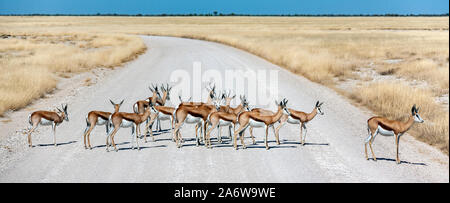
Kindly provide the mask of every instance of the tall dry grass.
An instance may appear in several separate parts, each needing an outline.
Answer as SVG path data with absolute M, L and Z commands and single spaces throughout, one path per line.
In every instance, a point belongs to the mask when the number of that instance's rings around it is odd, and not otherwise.
M 65 76 L 70 73 L 77 73 L 89 70 L 98 67 L 111 67 L 118 66 L 133 59 L 138 54 L 143 52 L 146 48 L 142 41 L 139 37 L 121 34 L 103 34 L 81 33 L 48 33 L 44 34 L 30 33 L 16 33 L 6 38 L 0 39 L 0 94 L 0 115 L 10 109 L 17 109 L 25 106 L 35 99 L 41 97 L 46 93 L 50 92 L 57 86 L 58 76 Z

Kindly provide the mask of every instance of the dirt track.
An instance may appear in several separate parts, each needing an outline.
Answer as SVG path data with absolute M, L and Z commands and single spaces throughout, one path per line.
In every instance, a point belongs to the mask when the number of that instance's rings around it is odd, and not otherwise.
M 345 99 L 332 90 L 290 73 L 262 59 L 243 51 L 216 43 L 195 40 L 166 37 L 148 37 L 143 38 L 149 49 L 135 61 L 105 75 L 94 85 L 87 87 L 80 87 L 68 84 L 49 98 L 35 103 L 30 108 L 9 114 L 12 122 L 0 123 L 2 143 L 0 153 L 0 182 L 449 182 L 448 157 L 432 147 L 417 141 L 408 135 L 403 136 L 400 143 L 400 156 L 403 164 L 395 164 L 395 147 L 393 138 L 379 136 L 374 144 L 374 149 L 379 161 L 365 161 L 363 151 L 363 141 L 366 136 L 366 120 L 372 115 L 354 106 Z M 213 139 L 213 150 L 195 146 L 193 129 L 193 125 L 185 125 L 181 132 L 187 140 L 181 149 L 176 148 L 169 132 L 156 135 L 156 142 L 140 143 L 143 148 L 139 151 L 129 149 L 130 129 L 121 129 L 115 137 L 121 151 L 107 153 L 104 147 L 105 141 L 104 127 L 98 127 L 92 132 L 91 143 L 95 146 L 93 150 L 84 150 L 82 136 L 85 126 L 85 115 L 91 110 L 111 111 L 112 107 L 107 99 L 118 101 L 125 98 L 121 111 L 131 112 L 133 102 L 149 95 L 147 87 L 151 82 L 158 83 L 167 82 L 172 71 L 181 68 L 191 71 L 193 61 L 201 61 L 203 71 L 212 68 L 222 71 L 225 67 L 279 70 L 279 94 L 289 98 L 288 107 L 310 111 L 317 100 L 324 101 L 323 110 L 325 114 L 314 119 L 308 126 L 307 145 L 299 146 L 299 127 L 294 125 L 285 125 L 280 132 L 281 145 L 276 145 L 271 131 L 269 135 L 271 150 L 264 150 L 263 129 L 255 129 L 257 145 L 252 145 L 250 138 L 246 137 L 247 149 L 235 151 L 224 135 L 224 144 L 218 144 Z M 64 123 L 57 128 L 57 140 L 59 146 L 54 148 L 50 127 L 40 127 L 38 132 L 33 135 L 33 144 L 39 145 L 31 149 L 27 148 L 25 136 L 19 133 L 27 124 L 27 116 L 31 108 L 48 108 L 63 102 L 69 103 L 70 122 Z M 165 122 L 162 127 L 166 129 L 170 126 Z M 58 100 L 58 95 L 65 96 Z

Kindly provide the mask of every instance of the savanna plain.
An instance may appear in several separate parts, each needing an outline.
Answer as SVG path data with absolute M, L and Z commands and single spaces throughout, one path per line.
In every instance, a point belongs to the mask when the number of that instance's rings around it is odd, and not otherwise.
M 54 91 L 59 79 L 101 67 L 114 68 L 134 59 L 147 49 L 139 35 L 156 35 L 192 38 L 218 42 L 239 48 L 259 56 L 294 73 L 331 88 L 345 96 L 355 104 L 371 110 L 375 114 L 398 120 L 405 120 L 413 103 L 421 107 L 421 116 L 427 121 L 419 127 L 415 126 L 409 133 L 416 138 L 433 146 L 448 154 L 449 148 L 449 76 L 449 17 L 443 17 L 105 17 L 1 16 L 0 22 L 0 116 L 5 117 L 11 111 L 25 107 L 34 100 Z

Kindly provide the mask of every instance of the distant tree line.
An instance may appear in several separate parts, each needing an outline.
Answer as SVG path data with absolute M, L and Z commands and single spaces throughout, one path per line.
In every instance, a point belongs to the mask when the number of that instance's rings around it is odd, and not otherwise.
M 449 16 L 449 13 L 441 14 L 397 14 L 393 13 L 381 14 L 244 14 L 228 13 L 226 14 L 215 11 L 212 13 L 204 13 L 196 14 L 198 13 L 178 14 L 168 14 L 164 13 L 160 14 L 127 14 L 107 13 L 85 14 L 42 14 L 38 13 L 28 14 L 0 14 L 0 16 L 121 16 L 140 17 L 144 17 L 149 16 L 153 17 L 162 16 L 160 17 L 169 16 L 270 16 L 297 17 L 378 17 L 382 16 L 391 17 L 403 17 L 407 16 L 416 17 L 421 17 L 444 16 Z

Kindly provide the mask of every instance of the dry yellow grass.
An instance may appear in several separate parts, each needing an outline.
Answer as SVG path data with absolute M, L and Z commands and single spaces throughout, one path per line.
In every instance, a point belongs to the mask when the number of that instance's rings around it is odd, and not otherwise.
M 417 98 L 417 103 L 433 125 L 427 124 L 413 129 L 413 135 L 448 152 L 448 109 L 442 109 L 432 98 L 448 93 L 449 85 L 448 73 L 449 47 L 449 17 L 339 17 L 335 18 L 319 17 L 123 17 L 0 17 L 0 33 L 11 34 L 30 33 L 34 34 L 72 32 L 102 33 L 106 30 L 111 33 L 160 35 L 193 38 L 219 42 L 245 50 L 262 57 L 293 72 L 304 76 L 311 80 L 334 88 L 336 84 L 350 78 L 356 79 L 365 84 L 352 92 L 350 97 L 369 107 L 377 113 L 396 119 L 410 108 L 411 99 L 409 95 L 419 95 L 423 100 Z M 377 72 L 403 78 L 409 81 L 416 80 L 425 81 L 429 86 L 419 89 L 400 83 L 389 83 L 385 86 L 371 82 L 371 78 L 367 76 L 360 78 L 356 72 L 371 63 Z M 385 61 L 391 59 L 401 59 L 400 63 L 392 64 Z M 358 94 L 366 92 L 367 99 Z M 376 99 L 374 103 L 369 102 L 369 98 Z
M 16 109 L 24 107 L 34 99 L 41 97 L 46 93 L 50 92 L 56 87 L 57 81 L 57 76 L 68 77 L 68 73 L 77 73 L 89 70 L 98 67 L 114 67 L 132 59 L 138 54 L 143 52 L 146 48 L 139 37 L 120 34 L 69 33 L 48 33 L 44 34 L 36 33 L 12 33 L 12 35 L 0 40 L 0 96 L 0 116 L 8 109 Z

